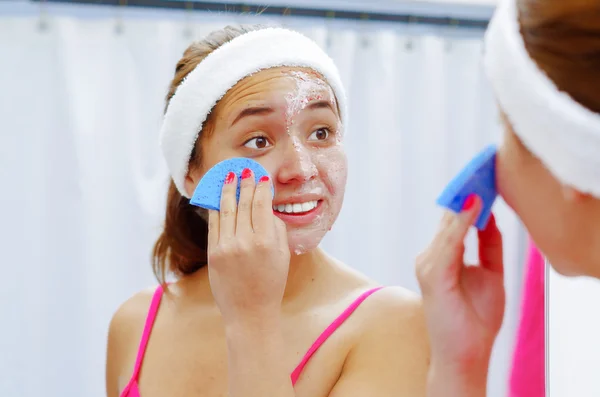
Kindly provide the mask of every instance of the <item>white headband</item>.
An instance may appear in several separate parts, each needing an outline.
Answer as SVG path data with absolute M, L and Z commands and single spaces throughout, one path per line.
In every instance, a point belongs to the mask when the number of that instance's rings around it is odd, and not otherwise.
M 331 58 L 313 41 L 300 33 L 281 28 L 264 28 L 241 35 L 221 46 L 207 56 L 185 79 L 179 86 L 171 99 L 165 114 L 160 134 L 160 144 L 173 180 L 180 193 L 185 197 L 190 198 L 185 189 L 184 183 L 187 173 L 191 154 L 203 125 L 212 109 L 223 96 L 242 79 L 264 69 L 275 67 L 303 67 L 310 68 L 321 74 L 333 90 L 340 110 L 340 116 L 343 122 L 346 115 L 346 100 L 344 88 L 337 68 Z
M 507 116 L 515 132 L 524 144 L 549 170 L 558 180 L 583 192 L 600 198 L 600 114 L 591 111 L 574 100 L 566 93 L 559 90 L 555 85 L 530 57 L 526 49 L 520 30 L 516 0 L 501 0 L 486 33 L 484 63 L 485 68 L 500 106 Z

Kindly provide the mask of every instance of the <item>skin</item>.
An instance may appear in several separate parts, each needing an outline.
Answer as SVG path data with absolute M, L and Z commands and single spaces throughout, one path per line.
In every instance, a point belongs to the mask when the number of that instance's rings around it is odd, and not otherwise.
M 492 221 L 485 231 L 478 234 L 480 263 L 476 268 L 467 268 L 463 261 L 465 236 L 481 208 L 481 202 L 476 197 L 475 205 L 459 214 L 445 213 L 438 234 L 427 249 L 417 260 L 416 269 L 420 284 L 424 292 L 423 297 L 428 327 L 430 331 L 432 360 L 428 380 L 428 397 L 485 397 L 489 362 L 493 345 L 501 326 L 505 307 L 505 292 L 503 283 L 502 236 Z M 506 129 L 504 141 L 497 154 L 497 186 L 502 197 L 521 219 L 531 236 L 557 272 L 567 276 L 587 276 L 600 278 L 600 204 L 600 200 L 580 192 L 557 181 L 538 159 L 528 151 L 505 120 Z
M 164 295 L 148 346 L 139 380 L 142 397 L 165 396 L 279 396 L 336 397 L 391 396 L 424 396 L 429 356 L 423 309 L 419 297 L 399 287 L 386 288 L 370 296 L 320 349 L 307 365 L 295 388 L 291 386 L 290 373 L 320 333 L 357 297 L 377 284 L 327 255 L 316 246 L 335 221 L 342 205 L 346 176 L 346 160 L 342 143 L 337 106 L 322 106 L 312 110 L 309 106 L 291 106 L 289 99 L 300 92 L 298 72 L 304 72 L 303 79 L 319 79 L 306 70 L 277 68 L 260 72 L 239 82 L 216 106 L 213 131 L 202 138 L 203 164 L 188 174 L 187 189 L 192 191 L 204 173 L 219 161 L 236 156 L 252 157 L 270 172 L 271 180 L 254 185 L 254 177 L 241 180 L 242 191 L 238 210 L 232 192 L 237 181 L 224 186 L 221 212 L 209 213 L 209 266 L 170 285 L 171 295 Z M 107 358 L 107 397 L 117 397 L 131 375 L 152 291 L 137 293 L 118 309 L 110 323 Z M 303 224 L 275 216 L 270 206 L 308 193 L 320 195 L 321 215 Z M 258 104 L 270 106 L 274 111 L 257 114 L 234 123 L 241 110 Z M 325 87 L 305 102 L 310 103 L 321 100 L 335 105 L 331 90 L 321 81 L 312 85 Z M 263 135 L 271 144 L 263 146 L 264 141 L 249 140 Z M 271 182 L 277 194 L 272 202 L 269 191 Z M 325 127 L 329 129 L 330 135 L 318 130 Z

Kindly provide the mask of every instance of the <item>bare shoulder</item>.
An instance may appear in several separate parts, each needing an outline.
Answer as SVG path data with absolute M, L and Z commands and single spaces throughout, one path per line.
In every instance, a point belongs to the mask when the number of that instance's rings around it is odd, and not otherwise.
M 362 325 L 361 334 L 346 360 L 343 372 L 330 397 L 344 396 L 349 397 L 368 395 L 387 396 L 408 395 L 417 397 L 425 395 L 430 356 L 427 332 L 421 298 L 418 294 L 400 287 L 385 287 L 372 295 L 363 303 L 360 318 Z
M 421 297 L 417 293 L 401 287 L 389 286 L 376 292 L 365 301 L 363 314 L 366 318 L 359 343 L 381 344 L 390 348 L 395 348 L 407 353 L 412 353 L 428 359 L 429 351 L 427 337 L 427 331 Z
M 108 397 L 117 396 L 121 387 L 122 380 L 120 378 L 124 373 L 126 366 L 131 366 L 132 359 L 135 355 L 142 334 L 145 321 L 155 289 L 155 286 L 136 293 L 120 305 L 113 315 L 110 322 L 108 332 L 106 367 L 106 385 Z
M 128 337 L 133 336 L 140 333 L 145 321 L 151 301 L 155 291 L 155 287 L 151 287 L 143 290 L 136 293 L 120 305 L 112 316 L 109 328 L 109 338 L 112 337 L 117 340 L 122 340 L 129 339 Z
M 405 288 L 396 286 L 388 286 L 381 289 L 369 297 L 369 313 L 375 323 L 371 325 L 386 327 L 392 325 L 402 328 L 407 326 L 422 325 L 423 318 L 422 299 L 418 294 Z

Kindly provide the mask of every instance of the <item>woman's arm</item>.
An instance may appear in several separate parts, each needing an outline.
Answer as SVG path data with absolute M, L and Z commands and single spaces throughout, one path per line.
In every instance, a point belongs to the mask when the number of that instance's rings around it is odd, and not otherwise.
M 486 397 L 487 389 L 487 379 L 489 364 L 489 356 L 487 360 L 483 360 L 479 363 L 474 363 L 470 369 L 463 371 L 458 371 L 456 365 L 448 365 L 433 363 L 430 368 L 428 380 L 427 397 Z
M 127 343 L 127 336 L 124 331 L 128 329 L 127 325 L 129 321 L 128 316 L 131 309 L 131 299 L 122 305 L 114 314 L 110 322 L 108 333 L 106 360 L 106 393 L 107 397 L 119 397 L 119 378 L 124 357 L 123 358 Z
M 145 321 L 145 317 L 151 300 L 154 293 L 154 289 L 148 289 L 137 293 L 121 304 L 114 314 L 110 322 L 108 331 L 105 372 L 106 388 L 106 393 L 107 397 L 119 397 L 121 390 L 124 386 L 122 376 L 124 372 L 125 363 L 130 362 L 134 356 L 139 343 Z

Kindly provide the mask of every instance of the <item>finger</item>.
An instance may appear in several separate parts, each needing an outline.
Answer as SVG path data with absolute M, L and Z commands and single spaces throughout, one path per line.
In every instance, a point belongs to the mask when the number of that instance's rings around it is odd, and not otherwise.
M 208 245 L 207 247 L 209 251 L 217 246 L 219 239 L 219 212 L 214 210 L 209 210 L 208 229 Z
M 252 219 L 252 204 L 254 196 L 255 186 L 255 180 L 253 172 L 247 168 L 242 171 L 240 186 L 240 196 L 238 204 L 237 212 L 236 235 L 251 233 L 253 232 Z
M 269 176 L 262 176 L 260 179 L 256 187 L 253 200 L 252 209 L 252 221 L 253 229 L 256 234 L 272 234 L 274 238 L 275 233 L 272 219 L 273 215 L 272 203 L 271 182 Z
M 237 190 L 237 177 L 234 172 L 229 172 L 226 178 L 223 186 L 220 205 L 219 240 L 220 241 L 234 237 L 236 224 L 237 200 L 236 196 Z
M 464 266 L 464 259 L 465 247 L 462 243 L 454 252 L 448 253 L 438 247 L 432 246 L 418 257 L 416 263 L 415 273 L 422 293 L 428 296 L 438 293 L 444 294 L 460 286 L 461 276 Z
M 463 205 L 463 210 L 458 214 L 447 212 L 442 219 L 438 232 L 434 239 L 434 246 L 442 247 L 446 250 L 454 251 L 464 244 L 464 240 L 471 226 L 472 226 L 480 212 L 482 207 L 481 199 L 476 195 L 472 193 L 465 201 Z
M 497 226 L 494 215 L 492 214 L 485 229 L 478 232 L 479 250 L 479 257 L 481 266 L 498 273 L 503 273 L 503 242 L 501 233 Z
M 464 241 L 470 227 L 480 211 L 481 207 L 481 201 L 476 195 L 472 195 L 464 201 L 463 210 L 460 214 L 456 214 L 448 212 L 442 218 L 438 232 L 430 246 L 425 257 L 420 261 L 419 272 L 423 284 L 431 284 L 433 288 L 441 282 L 449 288 L 458 284 L 464 262 L 463 259 L 465 250 Z

